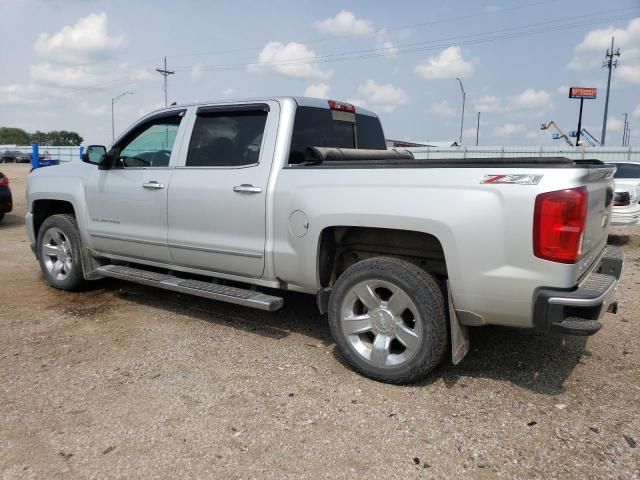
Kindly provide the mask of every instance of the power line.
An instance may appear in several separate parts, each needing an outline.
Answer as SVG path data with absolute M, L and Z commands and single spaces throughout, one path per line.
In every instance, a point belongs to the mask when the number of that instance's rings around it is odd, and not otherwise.
M 403 54 L 437 50 L 451 46 L 472 45 L 522 37 L 586 26 L 622 19 L 628 19 L 628 14 L 597 18 L 593 20 L 593 14 L 580 16 L 590 18 L 582 21 L 548 26 L 543 28 L 531 29 L 533 27 L 558 22 L 558 20 L 480 33 L 401 45 L 392 48 L 382 48 L 333 53 L 314 57 L 301 57 L 287 60 L 257 63 L 244 63 L 200 65 L 202 71 L 223 71 L 243 69 L 256 70 L 267 68 L 276 68 L 280 66 L 296 65 L 309 63 L 317 64 L 331 63 L 384 56 L 392 52 L 396 54 Z M 178 71 L 185 71 L 193 66 L 181 66 L 174 69 Z M 501 32 L 507 32 L 516 29 L 521 30 L 497 35 Z
M 168 104 L 168 99 L 167 101 L 168 96 L 167 87 L 167 76 L 175 74 L 175 71 L 171 71 L 167 69 L 167 58 L 165 55 L 164 60 L 164 67 L 163 69 L 159 68 L 154 69 L 161 74 L 164 78 L 164 90 L 165 104 L 165 108 Z
M 298 40 L 297 43 L 312 44 L 354 38 L 364 38 L 377 36 L 381 31 L 388 32 L 399 31 L 451 22 L 457 22 L 470 19 L 493 15 L 498 12 L 491 12 L 487 11 L 474 14 L 452 17 L 424 22 L 410 24 L 400 25 L 393 27 L 383 27 L 370 33 L 364 34 L 349 34 L 339 35 L 317 38 Z M 179 53 L 168 55 L 172 58 L 200 56 L 215 55 L 253 51 L 258 51 L 263 49 L 264 45 L 258 45 L 251 47 L 246 47 L 233 49 L 217 50 L 205 52 Z M 500 9 L 499 13 L 508 12 L 526 8 L 530 8 L 551 3 L 557 3 L 558 0 L 547 0 L 536 2 L 526 2 L 523 4 L 507 8 Z

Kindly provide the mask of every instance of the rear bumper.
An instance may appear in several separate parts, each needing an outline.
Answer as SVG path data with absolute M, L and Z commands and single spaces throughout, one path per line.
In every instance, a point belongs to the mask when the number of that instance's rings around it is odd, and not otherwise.
M 640 222 L 640 204 L 636 203 L 627 207 L 615 207 L 612 211 L 611 225 L 618 226 L 632 225 L 636 224 Z
M 539 288 L 534 295 L 534 322 L 536 330 L 542 333 L 565 334 L 585 336 L 595 334 L 602 326 L 601 319 L 610 308 L 615 307 L 615 293 L 622 270 L 624 256 L 621 248 L 608 245 L 597 268 L 586 277 L 576 288 L 569 290 L 546 288 Z

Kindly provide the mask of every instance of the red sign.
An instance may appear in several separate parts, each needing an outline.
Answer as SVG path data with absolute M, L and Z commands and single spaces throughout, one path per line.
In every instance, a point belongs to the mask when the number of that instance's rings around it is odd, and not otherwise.
M 570 87 L 569 94 L 569 98 L 591 99 L 595 99 L 597 95 L 597 88 L 589 87 Z

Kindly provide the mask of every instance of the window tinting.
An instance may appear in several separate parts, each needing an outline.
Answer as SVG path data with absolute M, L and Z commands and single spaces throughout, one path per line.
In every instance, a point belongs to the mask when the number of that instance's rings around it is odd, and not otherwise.
M 360 114 L 355 115 L 356 123 L 334 120 L 330 109 L 311 107 L 298 107 L 296 111 L 290 156 L 290 163 L 299 163 L 304 161 L 304 152 L 306 148 L 311 146 L 324 147 L 373 149 L 386 150 L 386 145 L 383 132 L 378 118 L 372 116 Z
M 211 166 L 215 167 L 226 166 L 239 166 L 255 164 L 259 162 L 259 156 L 268 112 L 260 110 L 250 111 L 222 112 L 215 111 L 199 113 L 195 123 L 189 146 L 186 166 L 196 167 Z
M 167 167 L 169 163 L 173 146 L 182 117 L 180 114 L 175 116 L 164 117 L 153 120 L 138 127 L 122 144 L 117 159 L 119 166 L 124 167 Z
M 627 178 L 640 178 L 640 164 L 616 163 L 617 170 L 613 178 L 618 178 L 622 179 Z

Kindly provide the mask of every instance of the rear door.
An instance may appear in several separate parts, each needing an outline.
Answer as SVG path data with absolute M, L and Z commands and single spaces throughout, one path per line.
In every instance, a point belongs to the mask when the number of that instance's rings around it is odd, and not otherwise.
M 168 199 L 168 242 L 172 256 L 176 264 L 200 269 L 249 277 L 260 277 L 264 269 L 264 253 L 266 234 L 266 209 L 267 187 L 274 151 L 280 108 L 276 101 L 260 103 L 198 107 L 190 119 L 180 163 L 172 176 Z

